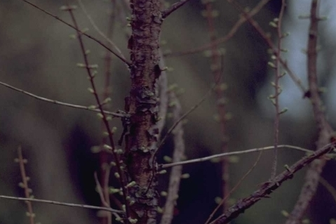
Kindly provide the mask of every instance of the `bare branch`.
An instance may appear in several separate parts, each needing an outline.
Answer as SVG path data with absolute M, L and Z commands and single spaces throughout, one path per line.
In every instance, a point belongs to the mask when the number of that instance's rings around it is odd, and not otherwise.
M 68 11 L 70 15 L 75 28 L 76 28 L 80 47 L 80 49 L 82 53 L 86 71 L 88 75 L 92 90 L 92 93 L 98 105 L 100 111 L 101 117 L 107 131 L 111 149 L 116 165 L 117 172 L 120 178 L 119 179 L 121 187 L 123 194 L 124 203 L 126 204 L 127 191 L 126 190 L 124 182 L 125 182 L 124 175 L 124 174 L 121 169 L 121 164 L 119 156 L 115 151 L 115 146 L 113 137 L 113 133 L 110 126 L 107 116 L 104 112 L 97 90 L 94 80 L 94 77 L 92 69 L 90 65 L 84 44 L 81 34 L 83 33 L 81 33 L 74 15 L 73 11 L 71 7 L 68 7 Z M 129 214 L 129 211 L 128 206 L 125 206 L 126 216 L 130 215 Z
M 182 172 L 182 166 L 176 166 L 172 168 L 172 169 L 170 174 L 167 197 L 161 221 L 161 224 L 169 224 L 172 222 L 175 205 L 176 201 L 178 197 L 178 194 L 180 183 Z M 184 138 L 184 132 L 182 123 L 180 122 L 176 127 L 173 133 L 174 135 L 174 142 L 173 163 L 180 162 L 184 156 L 185 147 Z M 174 104 L 173 114 L 173 118 L 176 122 L 180 118 L 181 114 L 181 105 L 178 99 L 175 95 L 173 91 L 170 91 L 170 101 L 175 103 Z
M 0 195 L 0 198 L 3 199 L 15 200 L 22 201 L 26 201 L 42 203 L 57 205 L 71 207 L 83 208 L 87 209 L 102 210 L 109 211 L 109 212 L 122 214 L 124 213 L 123 211 L 105 207 L 96 206 L 79 204 L 62 202 L 49 200 L 40 199 L 32 198 L 15 197 L 3 195 Z
M 16 91 L 31 97 L 35 99 L 50 103 L 62 106 L 71 107 L 69 108 L 81 109 L 96 112 L 101 112 L 100 110 L 95 107 L 97 106 L 86 106 L 74 104 L 67 103 L 56 100 L 51 99 L 39 96 L 29 92 L 23 90 L 8 84 L 3 82 L 0 82 L 0 85 L 4 86 L 8 88 Z M 104 109 L 104 113 L 110 115 L 111 115 L 114 117 L 123 117 L 127 116 L 123 113 L 121 113 L 106 111 Z
M 119 53 L 119 55 L 125 58 L 125 57 L 117 45 L 101 31 L 92 18 L 88 13 L 84 5 L 81 0 L 78 0 L 78 2 L 84 13 L 87 17 L 91 24 L 94 28 L 99 34 L 100 35 Z
M 177 2 L 172 5 L 167 9 L 162 12 L 162 18 L 166 18 L 167 17 L 173 12 L 178 9 L 190 0 L 179 0 L 181 1 Z
M 277 162 L 278 156 L 277 158 L 279 140 L 279 136 L 280 114 L 281 116 L 279 101 L 279 96 L 281 92 L 280 86 L 279 82 L 282 75 L 281 74 L 280 62 L 281 50 L 281 44 L 283 36 L 282 35 L 282 23 L 285 7 L 285 0 L 282 0 L 281 11 L 280 9 L 279 17 L 276 22 L 275 20 L 274 22 L 277 27 L 278 43 L 277 42 L 276 61 L 275 67 L 276 71 L 275 73 L 274 90 L 274 102 L 275 109 L 274 130 L 274 160 L 272 169 L 271 178 L 272 179 L 276 176 L 277 168 Z
M 167 89 L 168 81 L 167 72 L 165 71 L 161 71 L 161 74 L 157 81 L 156 86 L 156 90 L 158 93 L 159 98 L 159 102 L 158 115 L 160 119 L 159 120 L 155 125 L 158 129 L 159 136 L 160 136 L 165 125 L 167 115 L 168 103 L 168 98 Z M 159 64 L 160 68 L 165 68 L 165 62 L 163 56 L 161 48 L 159 51 L 160 56 L 160 60 Z
M 104 197 L 104 195 L 101 184 L 100 183 L 97 176 L 97 174 L 95 171 L 94 176 L 94 177 L 96 185 L 97 191 L 100 197 L 100 199 L 102 203 L 105 207 L 110 207 L 109 203 L 107 203 Z
M 114 204 L 120 209 L 122 209 L 121 202 L 116 198 L 115 194 L 110 194 L 109 182 L 111 169 L 112 167 L 110 164 L 113 158 L 102 150 L 99 154 L 99 180 L 96 174 L 95 175 L 96 184 L 98 188 L 98 192 L 100 196 L 101 200 L 101 206 L 106 206 L 110 207 L 111 203 L 110 201 L 113 200 Z M 97 32 L 104 36 L 107 43 L 107 45 L 110 40 L 112 45 L 115 44 L 111 41 L 115 25 L 117 11 L 116 2 L 115 0 L 112 0 L 109 4 L 111 14 L 109 15 L 108 24 L 106 35 L 95 25 L 95 23 L 87 13 L 83 4 L 82 7 L 84 12 L 88 17 L 92 25 L 96 28 Z M 110 52 L 106 51 L 104 59 L 104 84 L 102 96 L 104 100 L 109 97 L 111 93 L 111 76 L 112 58 Z M 105 224 L 112 224 L 112 214 L 104 212 L 102 215 L 98 215 L 100 220 L 100 223 Z M 101 136 L 101 144 L 100 148 L 104 150 L 104 146 L 108 141 L 108 136 Z M 103 121 L 101 123 L 101 132 L 105 131 L 105 125 Z M 120 216 L 115 218 L 119 220 L 123 220 Z M 82 2 L 79 0 L 80 4 Z
M 106 196 L 105 192 L 103 191 L 106 189 L 103 189 L 98 179 L 97 174 L 95 171 L 94 176 L 95 181 L 96 185 L 96 188 L 100 198 L 100 200 L 103 206 L 111 208 L 110 207 L 109 195 Z M 108 213 L 105 217 L 107 221 L 108 224 L 111 224 L 112 222 L 112 218 L 110 213 Z M 111 169 L 108 169 L 108 172 L 107 172 L 105 177 L 108 179 L 109 177 L 109 170 Z M 121 217 L 116 217 L 119 218 Z
M 224 224 L 228 223 L 249 208 L 262 199 L 268 197 L 275 190 L 280 187 L 283 182 L 292 178 L 295 173 L 303 168 L 315 160 L 328 153 L 335 149 L 336 143 L 332 143 L 327 145 L 313 153 L 301 159 L 294 164 L 290 167 L 287 167 L 285 171 L 278 175 L 271 181 L 266 182 L 262 184 L 259 189 L 255 191 L 249 196 L 244 198 L 237 201 L 236 204 L 226 210 L 226 212 L 221 215 L 215 220 L 210 224 Z
M 32 190 L 29 188 L 28 183 L 29 178 L 27 177 L 25 169 L 25 162 L 22 154 L 22 150 L 20 146 L 18 148 L 18 161 L 20 169 L 21 177 L 22 181 L 20 184 L 20 186 L 24 189 L 25 197 L 27 198 L 31 198 L 31 194 Z M 27 215 L 29 216 L 30 224 L 34 224 L 35 222 L 35 215 L 33 211 L 32 203 L 29 201 L 26 202 L 28 211 Z
M 305 95 L 310 98 L 310 101 L 312 105 L 318 132 L 317 148 L 321 147 L 329 142 L 333 131 L 325 116 L 323 108 L 323 103 L 319 95 L 319 91 L 317 75 L 317 52 L 318 30 L 318 24 L 319 20 L 318 13 L 318 0 L 313 0 L 311 4 L 310 19 L 310 25 L 308 33 L 307 59 L 307 66 L 309 90 Z M 299 223 L 303 216 L 316 192 L 318 186 L 320 175 L 326 163 L 326 159 L 321 159 L 313 162 L 307 171 L 305 178 L 305 182 L 302 188 L 298 199 L 286 223 L 287 224 L 292 224 Z
M 258 148 L 249 149 L 241 151 L 227 152 L 213 155 L 205 157 L 194 159 L 183 161 L 175 163 L 164 164 L 160 165 L 162 169 L 163 169 L 179 165 L 184 165 L 194 163 L 202 162 L 207 161 L 218 158 L 223 157 L 235 155 L 239 155 L 244 154 L 256 152 L 269 150 L 273 150 L 274 149 L 274 145 L 272 146 L 270 146 Z M 287 145 L 278 145 L 278 148 L 285 148 L 294 149 L 308 153 L 313 153 L 314 151 L 307 149 L 302 148 L 297 146 Z

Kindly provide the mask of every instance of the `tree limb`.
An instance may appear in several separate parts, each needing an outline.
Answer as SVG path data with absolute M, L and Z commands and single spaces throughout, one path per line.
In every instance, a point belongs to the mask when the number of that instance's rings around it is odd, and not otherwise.
M 295 173 L 303 168 L 315 160 L 328 153 L 335 149 L 336 143 L 331 143 L 318 150 L 312 154 L 305 157 L 298 161 L 293 165 L 278 175 L 271 181 L 266 182 L 261 184 L 260 188 L 247 197 L 239 200 L 236 204 L 227 209 L 226 212 L 221 215 L 210 224 L 224 224 L 228 223 L 249 208 L 259 201 L 264 198 L 268 198 L 271 193 L 275 190 L 280 187 L 283 182 L 292 178 Z

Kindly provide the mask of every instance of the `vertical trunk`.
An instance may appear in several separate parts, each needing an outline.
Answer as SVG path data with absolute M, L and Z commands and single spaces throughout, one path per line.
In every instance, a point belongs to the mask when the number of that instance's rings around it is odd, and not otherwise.
M 129 132 L 126 136 L 126 158 L 125 162 L 127 166 L 128 182 L 134 181 L 136 185 L 128 189 L 130 201 L 134 201 L 129 204 L 129 214 L 133 222 L 140 223 L 156 223 L 156 219 L 158 196 L 156 189 L 155 172 L 154 168 L 155 160 L 154 158 L 155 146 L 158 140 L 157 131 L 154 127 L 157 120 L 157 94 L 155 90 L 156 81 L 161 72 L 159 65 L 159 41 L 162 19 L 159 0 L 131 0 L 132 15 L 131 20 L 132 34 L 129 40 L 129 45 L 131 61 L 131 88 L 130 95 L 126 100 L 126 109 L 130 115 L 129 128 Z

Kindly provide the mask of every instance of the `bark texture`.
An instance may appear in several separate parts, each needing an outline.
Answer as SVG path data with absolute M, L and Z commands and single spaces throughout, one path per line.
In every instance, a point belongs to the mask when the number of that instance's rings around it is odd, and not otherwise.
M 131 222 L 141 223 L 156 223 L 156 218 L 158 202 L 158 194 L 156 190 L 156 186 L 155 173 L 156 169 L 154 156 L 155 148 L 158 138 L 158 131 L 155 125 L 157 121 L 158 101 L 157 91 L 155 91 L 156 81 L 162 72 L 159 66 L 160 57 L 159 54 L 159 39 L 162 21 L 161 5 L 159 0 L 131 0 L 132 15 L 131 20 L 132 34 L 129 40 L 129 45 L 131 61 L 131 89 L 129 97 L 126 98 L 126 110 L 130 115 L 130 119 L 128 125 L 129 129 L 126 138 L 126 147 L 125 162 L 127 166 L 128 182 L 135 181 L 136 185 L 128 188 L 129 204 L 129 214 Z

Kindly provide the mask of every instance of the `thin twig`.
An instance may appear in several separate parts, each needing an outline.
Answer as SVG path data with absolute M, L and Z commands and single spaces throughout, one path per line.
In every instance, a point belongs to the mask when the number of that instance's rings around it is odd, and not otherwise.
M 201 162 L 207 161 L 218 158 L 223 157 L 235 155 L 247 154 L 250 153 L 262 151 L 272 150 L 274 149 L 274 145 L 272 146 L 271 146 L 256 148 L 239 151 L 229 152 L 217 154 L 205 157 L 194 159 L 183 161 L 175 163 L 162 164 L 159 166 L 163 169 L 179 165 L 183 165 Z M 312 153 L 315 151 L 296 146 L 288 145 L 278 145 L 278 148 L 286 148 L 293 149 L 301 151 L 308 153 Z
M 277 170 L 278 149 L 279 139 L 279 130 L 280 118 L 281 112 L 280 114 L 279 96 L 281 92 L 280 89 L 281 88 L 279 83 L 281 76 L 280 60 L 281 52 L 281 45 L 282 37 L 283 39 L 281 28 L 282 30 L 282 23 L 285 7 L 285 0 L 282 0 L 282 3 L 280 11 L 278 20 L 273 22 L 276 24 L 277 28 L 278 41 L 277 45 L 276 58 L 276 63 L 275 68 L 276 70 L 274 86 L 274 104 L 275 108 L 274 129 L 274 158 L 272 170 L 271 175 L 271 179 L 272 179 L 276 176 Z
M 102 189 L 102 187 L 98 179 L 96 171 L 94 174 L 95 184 L 96 182 L 97 191 L 100 197 L 100 199 L 102 203 L 105 207 L 110 207 L 110 205 L 106 202 Z
M 26 0 L 23 0 L 23 1 L 37 9 L 46 14 L 50 16 L 68 26 L 75 30 L 80 34 L 83 35 L 99 44 L 99 45 L 103 47 L 114 55 L 122 61 L 129 67 L 131 64 L 130 62 L 126 60 L 123 56 L 115 52 L 99 40 L 94 37 L 90 35 L 85 33 L 69 23 L 47 11 L 41 8 L 33 3 Z
M 100 112 L 100 109 L 95 108 L 98 106 L 86 106 L 68 103 L 63 102 L 56 100 L 51 99 L 39 96 L 29 92 L 23 90 L 8 84 L 3 82 L 0 82 L 0 85 L 4 86 L 8 88 L 31 97 L 35 99 L 50 103 L 52 103 L 57 105 L 64 106 L 72 108 L 86 110 L 96 112 Z M 114 117 L 123 117 L 127 116 L 126 114 L 122 113 L 113 112 L 107 111 L 104 110 L 104 113 L 110 115 L 111 115 Z
M 15 200 L 22 201 L 26 201 L 42 203 L 57 205 L 71 207 L 83 208 L 87 209 L 102 210 L 109 211 L 109 212 L 122 214 L 124 213 L 123 211 L 105 207 L 96 206 L 79 204 L 62 202 L 49 200 L 40 199 L 32 198 L 17 197 L 2 195 L 0 195 L 0 198 L 3 199 Z
M 236 204 L 227 209 L 226 212 L 221 215 L 215 220 L 210 224 L 227 224 L 246 210 L 262 199 L 264 198 L 268 198 L 271 193 L 275 190 L 280 187 L 283 182 L 292 178 L 295 173 L 319 158 L 324 155 L 325 155 L 335 149 L 336 143 L 331 143 L 321 148 L 315 152 L 309 155 L 304 157 L 291 166 L 286 168 L 287 169 L 278 175 L 271 181 L 266 182 L 261 184 L 258 190 L 254 191 L 250 196 L 244 198 L 237 201 Z
M 97 174 L 95 171 L 94 176 L 94 177 L 96 185 L 97 191 L 99 195 L 102 205 L 108 208 L 110 208 L 110 204 L 108 199 L 108 197 L 106 201 L 105 196 L 105 195 L 103 191 L 103 189 L 98 179 Z M 107 217 L 108 224 L 109 223 L 113 222 L 112 221 L 110 213 L 109 213 Z M 121 217 L 117 214 L 115 214 L 117 218 L 119 218 Z M 107 175 L 108 177 L 110 176 L 108 175 Z
M 158 130 L 159 136 L 161 136 L 163 128 L 164 128 L 166 120 L 167 115 L 168 103 L 169 100 L 167 91 L 168 87 L 168 80 L 167 73 L 166 71 L 162 71 L 160 76 L 156 82 L 156 88 L 157 94 L 159 97 L 159 104 L 158 113 L 159 119 L 155 125 L 154 125 Z M 159 64 L 160 68 L 162 68 L 166 67 L 161 48 L 159 51 L 160 56 L 160 60 Z
M 169 224 L 172 222 L 175 205 L 176 201 L 178 197 L 178 193 L 182 172 L 182 166 L 176 166 L 172 168 L 172 169 L 170 174 L 167 197 L 162 216 L 161 224 Z M 174 137 L 174 143 L 173 162 L 179 162 L 183 159 L 185 150 L 184 134 L 183 125 L 181 121 L 176 127 L 173 133 Z M 169 94 L 170 102 L 174 102 L 173 115 L 173 120 L 178 120 L 181 115 L 181 104 L 172 89 Z
M 162 12 L 162 18 L 165 18 L 169 16 L 170 14 L 178 9 L 190 0 L 180 0 L 180 1 L 173 4 L 167 9 Z
M 127 199 L 126 201 L 127 194 L 124 182 L 124 174 L 121 169 L 121 164 L 120 160 L 118 156 L 115 152 L 115 146 L 113 138 L 113 133 L 109 124 L 107 116 L 104 112 L 100 99 L 98 95 L 96 86 L 94 80 L 94 76 L 91 70 L 92 69 L 88 60 L 88 57 L 86 53 L 87 52 L 85 48 L 81 33 L 77 24 L 77 22 L 73 13 L 73 9 L 70 7 L 68 7 L 68 11 L 70 15 L 75 28 L 76 28 L 81 51 L 83 56 L 86 71 L 87 71 L 92 90 L 92 93 L 98 105 L 102 119 L 103 122 L 106 128 L 108 134 L 108 138 L 110 143 L 111 151 L 115 160 L 116 164 L 117 172 L 120 178 L 120 183 L 123 194 L 124 203 L 126 204 L 125 209 L 126 212 L 126 216 L 129 217 L 129 209 L 127 205 Z
M 317 148 L 328 143 L 333 132 L 333 130 L 327 120 L 323 108 L 323 103 L 319 95 L 319 91 L 317 73 L 317 55 L 318 33 L 318 24 L 319 20 L 318 11 L 318 0 L 313 0 L 311 4 L 310 19 L 310 25 L 308 33 L 307 58 L 307 66 L 309 90 L 305 95 L 310 98 L 318 132 Z M 320 176 L 323 169 L 326 163 L 326 159 L 321 159 L 313 162 L 310 166 L 306 173 L 305 182 L 302 188 L 298 199 L 286 223 L 287 224 L 295 224 L 300 222 L 317 190 Z
M 18 148 L 18 161 L 20 169 L 21 176 L 22 182 L 21 181 L 20 186 L 22 183 L 22 188 L 24 189 L 25 197 L 27 198 L 31 198 L 32 195 L 31 194 L 32 190 L 29 188 L 28 183 L 29 178 L 27 177 L 24 164 L 25 162 L 23 158 L 21 146 L 19 147 Z M 34 224 L 35 223 L 34 218 L 35 220 L 35 215 L 33 211 L 32 203 L 30 201 L 26 201 L 28 212 L 27 214 L 29 218 L 30 222 L 30 224 Z
M 110 207 L 110 200 L 112 199 L 121 210 L 122 208 L 120 201 L 116 198 L 115 194 L 110 194 L 109 189 L 109 181 L 111 169 L 111 164 L 112 157 L 103 150 L 99 154 L 99 161 L 100 165 L 99 168 L 99 181 L 96 173 L 95 176 L 96 184 L 98 187 L 98 192 L 100 196 L 101 200 L 102 206 L 106 206 Z M 81 2 L 81 0 L 78 0 L 85 14 L 86 14 L 90 21 L 97 31 L 99 33 L 105 38 L 106 42 L 114 46 L 114 43 L 111 41 L 112 39 L 115 22 L 115 15 L 117 11 L 116 7 L 116 2 L 113 0 L 109 3 L 110 11 L 109 22 L 106 35 L 96 26 L 94 21 L 91 18 L 86 11 L 84 6 Z M 111 93 L 110 89 L 111 83 L 111 75 L 112 60 L 111 53 L 108 51 L 105 52 L 104 62 L 105 76 L 103 92 L 102 97 L 104 99 L 110 97 Z M 103 224 L 112 224 L 112 215 L 109 213 L 100 217 L 100 222 Z M 108 140 L 107 136 L 102 136 L 101 141 L 101 149 L 103 149 L 105 144 L 107 144 Z M 104 122 L 101 122 L 101 130 L 104 131 L 105 127 Z M 122 55 L 120 50 L 115 46 L 116 50 Z M 121 220 L 119 216 L 116 218 Z
M 126 58 L 125 57 L 117 45 L 108 37 L 101 31 L 92 18 L 88 13 L 84 5 L 81 0 L 78 0 L 78 2 L 81 8 L 95 30 L 114 48 L 119 54 L 121 56 L 124 58 Z

